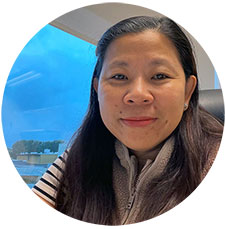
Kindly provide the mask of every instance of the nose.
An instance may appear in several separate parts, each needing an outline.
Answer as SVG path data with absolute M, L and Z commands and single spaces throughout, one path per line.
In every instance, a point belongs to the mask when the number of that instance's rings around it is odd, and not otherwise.
M 126 94 L 124 97 L 124 103 L 128 105 L 146 105 L 151 104 L 154 100 L 154 98 L 151 92 L 151 89 L 149 83 L 143 81 L 145 80 L 142 79 L 138 79 L 130 85 Z

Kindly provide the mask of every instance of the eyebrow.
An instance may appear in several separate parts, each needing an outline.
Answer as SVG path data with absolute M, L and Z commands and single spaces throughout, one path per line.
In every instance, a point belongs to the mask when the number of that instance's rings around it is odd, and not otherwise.
M 171 64 L 167 59 L 161 58 L 154 58 L 156 59 L 152 59 L 149 63 L 150 66 L 160 66 L 164 65 L 168 67 L 173 70 L 175 70 L 174 65 Z
M 152 59 L 149 63 L 149 65 L 156 65 L 154 66 L 161 65 L 169 65 L 170 66 L 171 65 L 168 60 L 161 58 L 154 58 L 156 59 Z
M 128 62 L 124 61 L 116 60 L 109 64 L 110 67 L 125 67 L 129 66 Z
M 149 66 L 160 66 L 165 65 L 170 68 L 170 69 L 175 70 L 174 66 L 167 60 L 163 58 L 154 58 L 149 61 Z M 110 67 L 128 67 L 129 65 L 129 63 L 125 61 L 121 60 L 116 60 L 109 64 Z

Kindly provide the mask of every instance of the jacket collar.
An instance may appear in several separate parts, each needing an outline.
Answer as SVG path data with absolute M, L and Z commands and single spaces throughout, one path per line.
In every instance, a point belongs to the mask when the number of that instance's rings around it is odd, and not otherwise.
M 154 175 L 154 177 L 161 174 L 168 162 L 172 152 L 174 148 L 174 144 L 175 140 L 173 135 L 167 139 L 153 162 L 151 159 L 146 160 L 146 164 L 152 163 L 151 168 L 152 172 Z M 115 144 L 115 148 L 116 154 L 120 161 L 121 166 L 122 166 L 131 173 L 134 173 L 138 165 L 138 161 L 135 155 L 130 155 L 128 148 L 122 143 L 118 140 L 116 140 Z

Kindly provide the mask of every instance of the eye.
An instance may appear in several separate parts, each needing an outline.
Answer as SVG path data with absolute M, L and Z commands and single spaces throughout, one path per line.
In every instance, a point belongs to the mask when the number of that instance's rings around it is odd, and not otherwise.
M 127 80 L 128 79 L 125 75 L 121 74 L 115 74 L 117 75 L 113 75 L 112 78 L 118 80 Z
M 160 73 L 155 75 L 152 77 L 152 79 L 157 80 L 162 80 L 170 77 L 162 73 Z

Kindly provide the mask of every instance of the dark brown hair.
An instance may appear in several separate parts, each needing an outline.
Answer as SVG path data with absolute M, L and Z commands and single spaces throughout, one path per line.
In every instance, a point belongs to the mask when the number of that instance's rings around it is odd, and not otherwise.
M 191 45 L 188 39 L 180 27 L 173 21 L 165 17 L 158 18 L 143 16 L 139 16 L 123 20 L 110 28 L 104 33 L 97 46 L 96 53 L 98 59 L 94 71 L 93 75 L 89 108 L 86 116 L 81 126 L 74 136 L 67 161 L 64 173 L 58 190 L 56 202 L 56 209 L 74 218 L 88 222 L 99 224 L 110 225 L 114 223 L 111 216 L 115 209 L 115 196 L 112 181 L 112 169 L 113 159 L 115 152 L 114 146 L 115 138 L 108 130 L 103 123 L 100 115 L 97 95 L 93 87 L 93 79 L 100 76 L 105 54 L 110 43 L 117 38 L 129 33 L 138 33 L 148 29 L 155 30 L 163 34 L 170 39 L 176 48 L 187 79 L 190 75 L 194 75 L 198 78 L 195 61 Z M 198 186 L 202 179 L 202 174 L 207 162 L 210 152 L 215 151 L 215 145 L 219 145 L 222 135 L 223 127 L 217 120 L 198 105 L 198 82 L 190 101 L 189 107 L 184 113 L 181 121 L 173 133 L 175 137 L 175 146 L 170 159 L 163 173 L 152 181 L 145 199 L 141 213 L 137 217 L 136 222 L 142 221 L 156 216 L 170 209 L 178 204 L 183 200 Z

